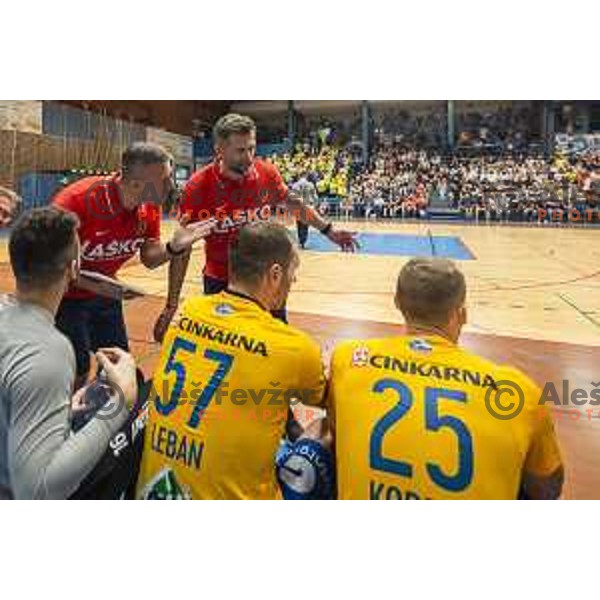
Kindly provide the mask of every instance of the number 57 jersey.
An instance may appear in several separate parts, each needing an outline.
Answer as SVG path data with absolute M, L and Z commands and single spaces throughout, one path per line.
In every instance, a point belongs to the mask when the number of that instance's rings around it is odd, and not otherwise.
M 249 297 L 228 292 L 215 295 L 193 298 L 185 302 L 166 335 L 153 381 L 142 461 L 137 486 L 137 497 L 148 499 L 275 499 L 281 497 L 275 471 L 275 458 L 287 421 L 289 404 L 299 398 L 304 404 L 323 404 L 324 380 L 319 346 L 304 333 L 279 321 Z
M 493 364 L 437 336 L 422 338 L 406 336 L 386 339 L 343 342 L 333 352 L 327 405 L 335 435 L 338 496 L 342 499 L 517 499 L 523 472 L 542 477 L 551 474 L 562 464 L 551 418 L 546 408 L 540 405 L 541 390 L 519 370 Z

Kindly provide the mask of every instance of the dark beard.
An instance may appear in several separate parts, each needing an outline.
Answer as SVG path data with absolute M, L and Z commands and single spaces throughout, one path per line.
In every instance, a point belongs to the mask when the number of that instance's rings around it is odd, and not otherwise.
M 248 168 L 238 164 L 237 164 L 229 166 L 230 170 L 240 175 L 244 175 L 248 172 Z

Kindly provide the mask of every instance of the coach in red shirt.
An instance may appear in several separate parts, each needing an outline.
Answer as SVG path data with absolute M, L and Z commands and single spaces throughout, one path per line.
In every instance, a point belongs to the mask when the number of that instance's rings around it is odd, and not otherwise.
M 161 205 L 173 188 L 171 156 L 160 146 L 143 142 L 132 144 L 123 154 L 120 172 L 110 177 L 86 177 L 64 188 L 53 199 L 54 204 L 77 215 L 80 221 L 79 236 L 81 247 L 81 269 L 113 278 L 124 263 L 139 253 L 142 264 L 152 270 L 173 258 L 181 260 L 192 244 L 203 237 L 210 228 L 209 224 L 181 225 L 167 244 L 160 241 Z M 76 286 L 72 286 L 65 295 L 56 318 L 57 327 L 72 341 L 77 361 L 77 387 L 81 386 L 87 380 L 90 367 L 89 353 L 100 348 L 116 346 L 128 350 L 128 341 L 123 315 L 122 298 L 104 297 L 105 287 L 81 276 Z
M 336 229 L 321 217 L 317 211 L 305 205 L 300 195 L 287 188 L 276 166 L 269 162 L 255 158 L 256 142 L 256 126 L 250 117 L 234 114 L 227 114 L 219 119 L 212 130 L 215 143 L 215 160 L 194 174 L 186 185 L 180 205 L 181 214 L 190 216 L 191 221 L 202 221 L 210 217 L 216 218 L 218 224 L 206 238 L 206 262 L 203 272 L 204 294 L 218 293 L 227 287 L 228 277 L 228 254 L 231 243 L 236 239 L 241 228 L 245 223 L 261 220 L 268 220 L 276 214 L 291 213 L 303 223 L 313 226 L 344 250 L 352 251 L 358 246 L 355 233 Z M 176 311 L 190 255 L 170 268 L 168 301 L 154 328 L 155 340 L 161 341 L 168 326 Z M 285 321 L 285 308 L 275 314 Z

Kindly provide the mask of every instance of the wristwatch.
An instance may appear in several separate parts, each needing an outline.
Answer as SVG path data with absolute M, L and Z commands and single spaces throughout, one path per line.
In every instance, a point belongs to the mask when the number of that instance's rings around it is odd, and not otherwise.
M 333 227 L 333 225 L 330 221 L 320 232 L 322 235 L 326 236 L 329 234 Z

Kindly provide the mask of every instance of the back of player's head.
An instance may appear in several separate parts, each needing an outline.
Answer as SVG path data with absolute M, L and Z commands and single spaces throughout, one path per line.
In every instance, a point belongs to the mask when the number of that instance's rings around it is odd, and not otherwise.
M 67 269 L 73 261 L 78 259 L 79 246 L 76 241 L 79 222 L 77 217 L 73 214 L 54 207 L 44 207 L 25 212 L 16 222 L 10 236 L 9 245 L 10 262 L 18 287 L 23 288 L 40 290 L 57 283 L 63 279 Z
M 121 162 L 121 169 L 124 176 L 130 176 L 135 170 L 137 166 L 160 165 L 173 162 L 172 156 L 161 146 L 157 144 L 146 142 L 135 142 L 125 149 L 122 155 Z
M 229 255 L 230 277 L 232 282 L 245 284 L 254 287 L 260 284 L 263 278 L 274 264 L 279 264 L 285 272 L 294 258 L 294 244 L 286 228 L 279 224 L 258 222 L 244 226 L 240 231 L 238 238 L 230 247 Z
M 396 306 L 400 309 L 408 323 L 415 323 L 438 326 L 443 326 L 447 324 L 453 311 L 462 307 L 466 297 L 466 283 L 463 275 L 452 261 L 440 258 L 415 258 L 408 261 L 401 270 L 397 281 L 396 298 Z
M 217 143 L 226 141 L 231 135 L 238 134 L 246 135 L 256 131 L 256 126 L 254 122 L 250 117 L 234 113 L 229 113 L 219 118 L 213 128 L 213 140 Z

